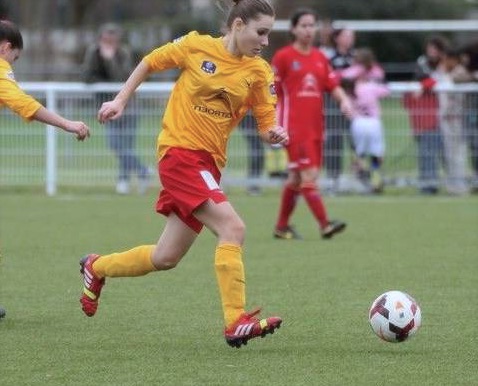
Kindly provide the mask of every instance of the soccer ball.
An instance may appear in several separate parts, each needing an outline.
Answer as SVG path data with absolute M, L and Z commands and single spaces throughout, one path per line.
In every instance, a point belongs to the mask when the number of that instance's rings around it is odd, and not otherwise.
M 406 340 L 411 336 L 416 333 L 421 325 L 421 311 L 416 301 L 409 295 L 401 291 L 394 290 L 383 293 L 373 302 L 369 311 L 369 321 L 372 329 L 377 336 L 388 342 L 402 342 Z

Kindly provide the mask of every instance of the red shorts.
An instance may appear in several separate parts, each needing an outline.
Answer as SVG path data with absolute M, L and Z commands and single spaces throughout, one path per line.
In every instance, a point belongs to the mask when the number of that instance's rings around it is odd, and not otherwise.
M 289 161 L 288 166 L 289 170 L 302 170 L 310 168 L 315 166 L 320 169 L 322 165 L 322 156 L 323 140 L 314 140 L 310 141 L 290 144 L 286 147 Z
M 213 158 L 208 152 L 200 150 L 192 150 L 177 148 L 170 148 L 158 163 L 158 169 L 161 183 L 163 188 L 160 192 L 156 207 L 157 212 L 167 216 L 172 212 L 176 214 L 182 221 L 197 233 L 201 231 L 203 225 L 199 220 L 194 217 L 193 212 L 202 204 L 210 199 L 217 203 L 227 201 L 227 197 L 219 186 L 221 174 Z

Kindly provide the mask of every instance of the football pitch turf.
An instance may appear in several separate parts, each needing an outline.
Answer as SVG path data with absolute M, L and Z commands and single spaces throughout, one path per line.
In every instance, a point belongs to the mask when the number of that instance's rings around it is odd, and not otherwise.
M 300 201 L 293 222 L 305 239 L 301 241 L 274 240 L 271 235 L 279 198 L 278 190 L 271 190 L 261 197 L 249 197 L 239 191 L 230 191 L 229 198 L 248 225 L 244 257 L 246 272 L 248 308 L 263 306 L 263 315 L 280 315 L 284 321 L 281 328 L 264 339 L 255 339 L 240 349 L 229 348 L 224 341 L 222 315 L 213 264 L 215 238 L 205 230 L 180 265 L 172 271 L 151 274 L 144 277 L 109 279 L 104 289 L 97 315 L 89 319 L 82 314 L 78 300 L 82 285 L 77 263 L 80 257 L 89 252 L 105 253 L 124 250 L 137 245 L 155 243 L 165 221 L 153 211 L 155 195 L 122 197 L 112 195 L 75 192 L 51 198 L 29 192 L 0 192 L 1 275 L 0 302 L 7 310 L 7 317 L 0 321 L 0 385 L 5 386 L 36 385 L 327 385 L 478 385 L 478 334 L 476 325 L 478 306 L 478 197 L 453 198 L 444 196 L 426 198 L 408 194 L 373 197 L 348 196 L 325 199 L 331 217 L 346 220 L 349 226 L 344 233 L 329 241 L 322 240 L 304 202 Z M 396 344 L 383 342 L 371 332 L 367 316 L 370 304 L 380 293 L 397 288 L 412 295 L 422 308 L 422 328 L 407 342 Z

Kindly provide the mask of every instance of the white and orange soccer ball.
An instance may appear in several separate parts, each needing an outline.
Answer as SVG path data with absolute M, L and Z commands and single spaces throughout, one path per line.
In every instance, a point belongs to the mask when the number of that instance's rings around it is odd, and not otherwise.
M 402 342 L 406 340 L 417 332 L 421 325 L 421 311 L 419 306 L 415 300 L 409 295 L 401 291 L 394 290 L 386 292 L 382 294 L 374 300 L 369 311 L 369 322 L 375 334 L 382 339 L 388 342 Z

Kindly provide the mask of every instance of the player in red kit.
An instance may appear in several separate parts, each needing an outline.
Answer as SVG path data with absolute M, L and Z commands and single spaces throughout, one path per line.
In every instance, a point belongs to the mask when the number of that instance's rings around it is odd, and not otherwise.
M 271 61 L 275 74 L 275 85 L 278 98 L 277 112 L 280 124 L 289 132 L 289 143 L 286 147 L 289 161 L 288 168 L 288 176 L 282 194 L 279 215 L 274 232 L 274 237 L 281 239 L 301 239 L 289 222 L 299 195 L 303 196 L 319 225 L 322 237 L 327 239 L 344 230 L 347 225 L 341 221 L 333 221 L 329 219 L 316 182 L 322 162 L 322 151 L 324 139 L 324 118 L 323 97 L 325 92 L 330 92 L 339 103 L 342 111 L 346 114 L 351 113 L 351 103 L 333 73 L 325 56 L 313 45 L 317 30 L 317 15 L 311 9 L 298 9 L 291 18 L 291 31 L 293 38 L 293 43 L 278 50 Z

